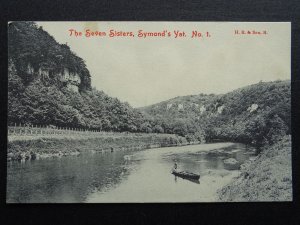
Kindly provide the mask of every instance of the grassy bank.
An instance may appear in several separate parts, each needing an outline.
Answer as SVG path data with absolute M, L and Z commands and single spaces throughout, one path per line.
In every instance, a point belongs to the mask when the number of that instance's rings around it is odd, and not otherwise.
M 66 155 L 76 155 L 86 151 L 100 151 L 135 150 L 140 150 L 149 148 L 173 146 L 182 145 L 186 145 L 187 143 L 186 139 L 182 137 L 174 135 L 164 134 L 119 134 L 115 136 L 108 136 L 88 137 L 84 136 L 80 137 L 76 136 L 61 137 L 57 136 L 57 137 L 23 138 L 9 138 L 8 144 L 7 159 L 10 160 L 26 160 L 49 157 L 58 157 Z
M 254 161 L 249 161 L 242 166 L 240 175 L 229 184 L 218 191 L 219 200 L 222 201 L 292 201 L 292 188 L 291 153 L 291 138 L 287 136 L 280 141 L 270 146 L 265 147 L 261 153 L 257 157 Z

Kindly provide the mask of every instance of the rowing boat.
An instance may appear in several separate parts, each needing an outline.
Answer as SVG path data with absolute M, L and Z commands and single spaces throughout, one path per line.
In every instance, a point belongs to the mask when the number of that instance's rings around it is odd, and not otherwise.
M 173 170 L 172 173 L 173 174 L 176 176 L 183 178 L 189 179 L 198 180 L 200 179 L 200 175 L 189 172 L 183 171 L 177 171 Z

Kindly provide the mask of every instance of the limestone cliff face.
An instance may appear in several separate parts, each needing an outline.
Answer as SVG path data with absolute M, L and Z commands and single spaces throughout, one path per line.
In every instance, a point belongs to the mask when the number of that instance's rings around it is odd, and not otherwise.
M 248 107 L 247 111 L 251 112 L 249 113 L 255 112 L 258 108 L 258 104 L 252 104 L 252 105 Z
M 178 111 L 180 111 L 184 110 L 184 105 L 182 104 L 178 104 Z
M 34 68 L 31 63 L 28 63 L 27 66 L 27 71 L 25 71 L 29 74 L 34 74 Z
M 221 107 L 220 105 L 217 109 L 217 113 L 222 114 L 223 111 L 225 107 L 223 104 Z
M 53 77 L 57 77 L 60 82 L 69 90 L 75 92 L 79 93 L 79 87 L 81 83 L 81 79 L 79 74 L 75 72 L 73 72 L 68 68 L 63 68 L 60 72 L 50 68 L 42 64 L 36 71 L 30 62 L 29 64 L 28 62 L 27 69 L 27 73 L 33 76 L 36 76 L 36 79 L 50 79 Z
M 199 109 L 200 113 L 201 114 L 202 114 L 206 111 L 206 107 L 202 105 Z
M 67 89 L 75 92 L 79 92 L 79 86 L 81 83 L 81 79 L 78 73 L 70 71 L 68 68 L 64 68 L 62 73 L 60 75 L 60 81 L 62 82 L 66 85 Z
M 190 107 L 184 107 L 184 104 L 182 103 L 177 104 L 171 103 L 170 103 L 166 105 L 166 109 L 167 111 L 171 110 L 184 111 L 191 111 L 195 109 L 198 109 L 200 115 L 206 112 L 207 110 L 207 106 L 203 105 L 198 106 L 200 105 L 196 103 L 194 103 L 190 104 Z M 215 103 L 211 112 L 211 113 L 216 114 L 221 114 L 225 111 L 223 110 L 227 107 L 223 104 L 224 105 L 218 105 L 218 103 Z M 249 106 L 246 111 L 248 111 L 251 113 L 257 111 L 259 107 L 257 104 L 253 104 Z M 156 105 L 155 108 L 157 109 L 160 107 Z
M 58 87 L 66 87 L 69 91 L 79 92 L 87 90 L 91 90 L 91 77 L 84 60 L 74 53 L 67 44 L 60 44 L 50 35 L 35 23 L 31 22 L 12 22 L 9 27 L 8 32 L 8 46 L 9 58 L 13 61 L 16 66 L 17 74 L 21 78 L 25 85 L 28 85 L 35 80 L 38 79 L 42 81 L 49 81 L 53 84 L 57 83 Z

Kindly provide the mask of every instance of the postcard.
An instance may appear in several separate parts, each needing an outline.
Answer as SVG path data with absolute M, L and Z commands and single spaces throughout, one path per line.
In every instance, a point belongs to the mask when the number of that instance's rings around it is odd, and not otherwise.
M 13 21 L 8 23 L 8 113 L 7 184 L 6 203 L 107 203 L 222 202 L 259 202 L 292 201 L 291 128 L 291 23 L 287 22 L 130 22 L 90 21 L 74 22 Z

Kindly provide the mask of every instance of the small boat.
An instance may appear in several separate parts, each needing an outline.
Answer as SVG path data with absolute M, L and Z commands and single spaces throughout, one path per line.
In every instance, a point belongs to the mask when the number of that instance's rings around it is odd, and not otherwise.
M 189 172 L 181 171 L 177 171 L 173 170 L 172 173 L 174 175 L 182 178 L 185 179 L 199 180 L 200 179 L 200 175 Z

